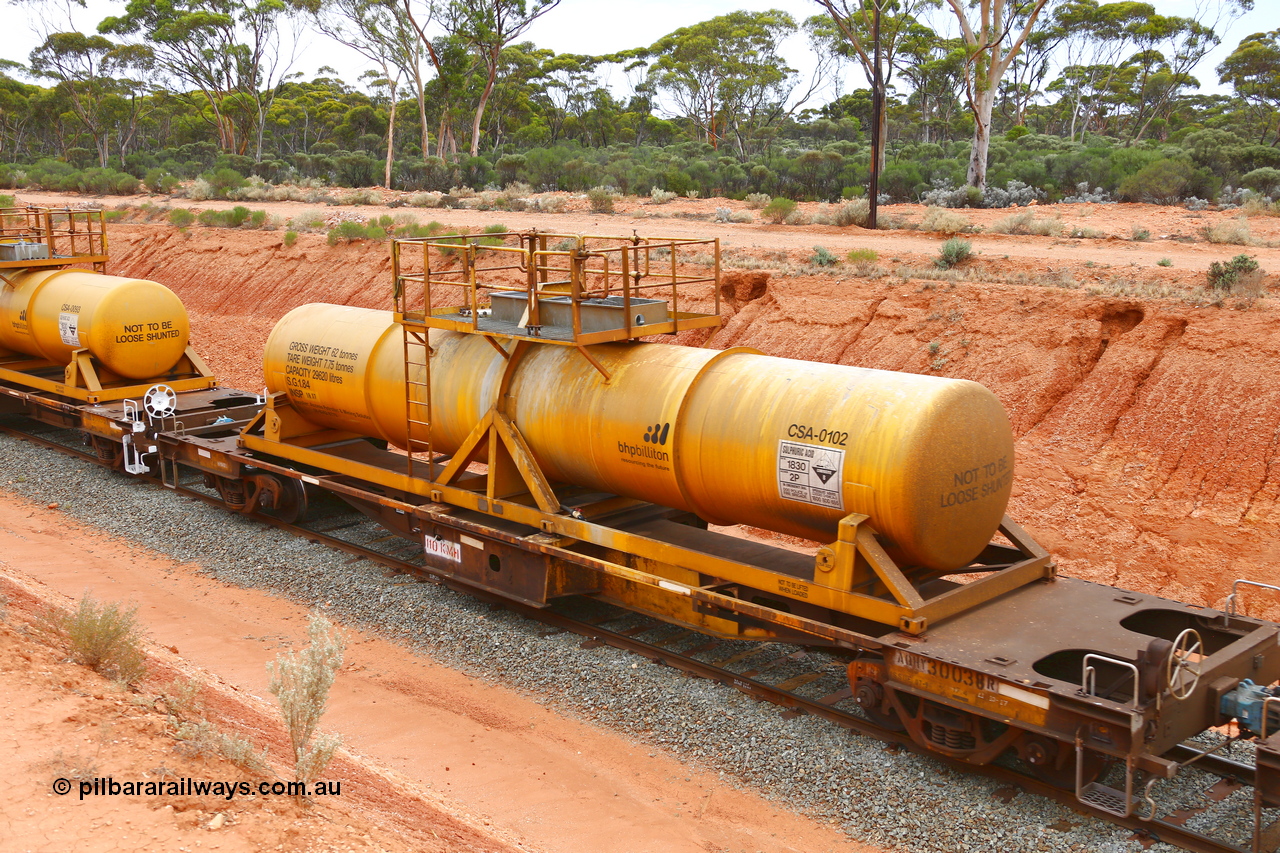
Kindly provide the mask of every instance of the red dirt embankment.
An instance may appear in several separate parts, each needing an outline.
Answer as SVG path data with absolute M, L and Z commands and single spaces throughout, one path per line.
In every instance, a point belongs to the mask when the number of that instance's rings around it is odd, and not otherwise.
M 1220 607 L 1235 577 L 1280 583 L 1280 446 L 1280 312 L 1264 299 L 1247 310 L 1196 306 L 1175 298 L 1117 298 L 1050 286 L 959 281 L 953 284 L 852 276 L 846 266 L 841 273 L 729 281 L 728 323 L 706 342 L 709 346 L 750 345 L 770 354 L 977 380 L 993 390 L 1007 407 L 1018 439 L 1018 474 L 1010 513 L 1050 550 L 1066 574 Z M 113 273 L 153 278 L 174 288 L 191 310 L 196 347 L 227 382 L 254 389 L 262 383 L 257 361 L 269 329 L 287 309 L 312 300 L 389 308 L 390 266 L 386 243 L 328 247 L 321 236 L 304 234 L 288 249 L 280 233 L 193 229 L 188 237 L 163 225 L 112 226 Z M 1125 263 L 1129 242 L 1057 240 L 1026 236 L 1006 273 L 1073 271 L 1077 280 L 1089 281 L 1098 264 Z M 1173 256 L 1176 270 L 1203 270 L 1208 256 L 1229 257 L 1241 248 L 1167 241 L 1155 253 Z M 723 231 L 757 258 L 785 230 L 699 224 L 703 236 Z M 930 263 L 890 233 L 854 231 L 861 243 L 919 267 Z M 812 230 L 794 228 L 793 249 L 808 250 L 816 237 Z M 983 252 L 984 268 L 1000 279 L 999 246 Z M 1280 615 L 1261 595 L 1254 595 L 1252 612 Z M 1026 244 L 1039 242 L 1041 262 L 1026 260 Z M 608 234 L 610 222 L 592 223 L 581 229 Z M 1254 252 L 1274 272 L 1273 251 Z M 612 230 L 622 233 L 634 225 L 620 218 Z M 1152 261 L 1150 274 L 1168 275 Z

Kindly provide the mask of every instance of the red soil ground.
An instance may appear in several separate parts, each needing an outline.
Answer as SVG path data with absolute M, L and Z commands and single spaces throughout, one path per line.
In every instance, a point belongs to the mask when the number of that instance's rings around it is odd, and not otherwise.
M 720 237 L 729 270 L 722 289 L 725 326 L 714 334 L 691 333 L 684 343 L 721 347 L 744 344 L 774 355 L 975 379 L 992 389 L 1007 407 L 1017 437 L 1018 477 L 1009 512 L 1054 554 L 1065 574 L 1217 606 L 1237 576 L 1280 584 L 1280 372 L 1280 302 L 1230 297 L 1217 306 L 1202 292 L 1208 263 L 1248 251 L 1272 274 L 1280 270 L 1280 218 L 1250 218 L 1251 246 L 1211 244 L 1198 237 L 1204 226 L 1233 220 L 1236 214 L 1129 205 L 1077 205 L 1034 211 L 1105 235 L 1086 239 L 972 234 L 975 258 L 942 278 L 931 266 L 945 235 L 906 230 L 714 224 L 707 220 L 715 207 L 743 207 L 723 200 L 683 201 L 661 206 L 625 202 L 613 216 L 591 214 L 575 199 L 561 215 L 460 211 L 410 211 L 461 229 L 494 224 L 571 233 Z M 164 224 L 112 224 L 112 273 L 152 278 L 173 287 L 192 312 L 194 345 L 228 385 L 259 388 L 261 346 L 276 320 L 294 306 L 315 300 L 388 308 L 390 267 L 386 243 L 327 246 L 323 234 L 302 233 L 293 247 L 284 246 L 283 231 L 234 231 L 194 227 L 183 233 Z M 774 832 L 803 849 L 850 849 L 846 842 L 813 824 L 743 800 L 707 811 L 695 831 L 665 816 L 654 826 L 668 849 L 791 849 Z M 658 817 L 679 765 L 630 754 L 617 738 L 594 763 L 535 745 L 528 762 L 553 761 L 566 777 L 603 771 L 612 759 L 639 769 L 625 806 Z M 360 732 L 360 749 L 410 776 L 407 790 L 464 792 L 459 808 L 493 816 L 498 826 L 517 827 L 513 812 L 485 793 L 492 780 L 446 790 L 440 769 L 397 764 L 398 741 L 376 738 L 353 705 L 335 727 Z M 55 667 L 47 651 L 20 645 L 8 629 L 0 633 L 0 694 L 32 707 L 60 691 L 58 677 L 95 696 L 93 687 Z M 435 671 L 406 714 L 426 715 L 441 727 L 444 747 L 466 755 L 477 724 L 453 712 L 478 702 L 467 685 Z M 211 638 L 168 641 L 241 692 L 263 694 L 265 650 L 244 644 L 248 662 L 233 669 Z M 572 818 L 581 838 L 609 831 L 612 813 L 565 791 L 538 806 Z M 302 615 L 277 600 L 254 596 L 253 635 L 301 634 Z M 370 639 L 358 646 L 371 680 L 352 689 L 386 689 L 387 673 L 403 665 L 395 648 Z M 80 594 L 81 575 L 48 571 L 43 551 L 30 554 L 25 570 L 50 586 L 41 595 Z M 151 596 L 147 573 L 118 578 L 134 560 L 124 548 L 111 565 L 119 569 L 99 597 Z M 186 587 L 155 602 L 155 613 L 194 614 L 187 602 L 218 593 L 209 582 L 186 577 Z M 819 270 L 804 264 L 816 244 L 842 256 L 851 249 L 873 249 L 876 260 Z M 359 835 L 366 826 L 395 826 L 397 792 L 364 815 L 343 816 Z M 737 795 L 698 777 L 669 793 L 688 799 Z M 529 845 L 569 850 L 574 842 L 520 825 L 516 836 Z M 287 218 L 314 206 L 278 203 L 249 205 Z M 570 743 L 589 734 L 562 721 L 549 743 Z M 1010 211 L 964 211 L 970 221 L 985 228 Z M 74 823 L 78 818 L 33 799 L 29 811 Z M 426 826 L 450 820 L 448 804 L 435 799 Z M 1280 607 L 1256 595 L 1249 610 L 1278 618 Z M 404 214 L 404 209 L 340 208 L 342 215 Z M 924 210 L 895 205 L 888 215 L 918 222 Z M 48 720 L 44 754 L 66 736 Z M 66 197 L 23 195 L 23 202 L 66 204 Z M 518 775 L 508 774 L 500 791 L 519 792 Z M 25 536 L 36 521 L 17 520 L 11 530 Z M 306 835 L 282 849 L 311 849 Z M 504 850 L 506 835 L 482 842 Z M 1151 242 L 1129 239 L 1145 229 Z M 734 823 L 755 812 L 761 820 Z

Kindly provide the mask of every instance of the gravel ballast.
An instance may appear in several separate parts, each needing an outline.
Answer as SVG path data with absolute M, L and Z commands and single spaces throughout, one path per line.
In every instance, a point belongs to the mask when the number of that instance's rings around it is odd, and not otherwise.
M 334 620 L 372 630 L 442 664 L 530 695 L 561 713 L 584 718 L 671 753 L 687 764 L 708 768 L 801 814 L 838 825 L 854 838 L 894 849 L 914 851 L 1128 851 L 1176 849 L 1161 843 L 1144 848 L 1130 832 L 1078 814 L 1055 803 L 962 773 L 806 715 L 785 720 L 778 708 L 716 683 L 691 677 L 610 647 L 583 649 L 579 635 L 548 632 L 546 626 L 432 583 L 408 583 L 367 560 L 350 563 L 350 556 L 175 493 L 0 434 L 0 488 L 41 503 L 56 503 L 75 519 L 181 562 L 197 564 L 204 573 L 230 584 L 267 590 L 322 611 Z M 1253 793 L 1246 788 L 1191 821 L 1198 829 L 1224 819 L 1241 841 L 1252 827 L 1247 805 Z M 1205 805 L 1200 795 L 1214 779 L 1199 773 L 1157 787 L 1162 812 Z

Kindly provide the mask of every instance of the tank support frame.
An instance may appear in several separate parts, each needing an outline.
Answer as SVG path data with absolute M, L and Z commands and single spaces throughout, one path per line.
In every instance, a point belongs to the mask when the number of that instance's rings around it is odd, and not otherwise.
M 150 387 L 160 381 L 179 392 L 204 390 L 216 387 L 217 381 L 207 366 L 193 348 L 188 346 L 181 359 L 168 373 L 148 379 L 141 383 L 115 374 L 100 364 L 87 349 L 76 350 L 70 363 L 66 365 L 0 349 L 0 380 L 90 404 L 142 398 Z

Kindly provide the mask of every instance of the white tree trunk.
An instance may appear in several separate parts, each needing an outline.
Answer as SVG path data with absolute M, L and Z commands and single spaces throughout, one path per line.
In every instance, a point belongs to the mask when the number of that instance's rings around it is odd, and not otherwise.
M 491 59 L 488 79 L 474 115 L 470 152 L 471 157 L 478 156 L 481 127 L 483 116 L 489 99 L 494 87 L 497 70 L 497 57 L 495 54 Z
M 391 101 L 389 113 L 389 121 L 384 180 L 384 187 L 391 190 L 391 180 L 392 176 L 395 124 L 397 109 L 397 93 L 394 86 L 391 91 Z
M 986 186 L 991 121 L 997 86 L 991 85 L 976 94 L 975 127 L 967 176 L 970 185 L 984 190 Z

